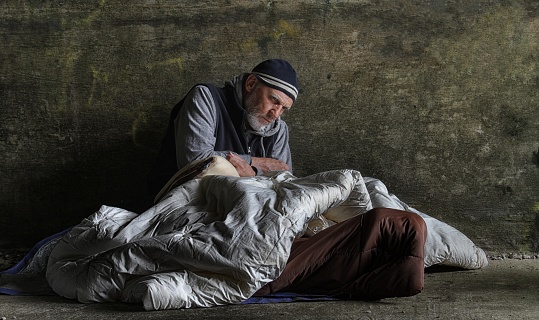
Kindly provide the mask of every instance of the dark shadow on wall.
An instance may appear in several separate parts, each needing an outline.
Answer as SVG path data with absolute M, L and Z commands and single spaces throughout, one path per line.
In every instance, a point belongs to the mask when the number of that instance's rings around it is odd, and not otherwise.
M 532 155 L 532 163 L 539 168 L 539 147 L 538 150 L 533 152 Z
M 537 212 L 536 211 L 534 225 L 534 229 L 532 233 L 531 246 L 531 251 L 534 252 L 539 252 L 539 213 Z
M 156 154 L 149 150 L 143 150 L 133 145 L 132 141 L 125 141 L 86 153 L 83 158 L 62 167 L 50 168 L 50 172 L 44 173 L 19 174 L 9 197 L 1 196 L 7 203 L 1 204 L 3 220 L 2 233 L 0 240 L 0 247 L 30 247 L 42 239 L 76 224 L 99 209 L 101 205 L 115 206 L 139 213 L 145 210 L 149 205 L 144 198 L 147 175 L 153 164 Z

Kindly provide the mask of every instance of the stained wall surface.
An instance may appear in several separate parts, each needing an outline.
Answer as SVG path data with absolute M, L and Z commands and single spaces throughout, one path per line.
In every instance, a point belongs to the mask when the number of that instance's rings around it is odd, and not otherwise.
M 337 168 L 351 168 L 381 180 L 405 202 L 458 228 L 487 251 L 538 252 L 539 240 L 539 7 L 538 1 L 456 0 L 258 1 L 201 1 L 143 0 L 55 1 L 5 0 L 0 5 L 0 245 L 28 245 L 76 223 L 105 204 L 134 209 L 163 134 L 170 109 L 195 83 L 208 82 L 219 84 L 271 57 L 288 59 L 299 73 L 300 97 L 290 112 L 283 116 L 291 129 L 294 172 L 298 177 Z

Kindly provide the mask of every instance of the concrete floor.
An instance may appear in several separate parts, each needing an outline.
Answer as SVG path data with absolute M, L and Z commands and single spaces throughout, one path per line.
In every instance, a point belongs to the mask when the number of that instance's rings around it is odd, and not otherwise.
M 466 271 L 446 269 L 431 269 L 425 274 L 425 292 L 412 297 L 384 299 L 376 302 L 350 301 L 328 302 L 306 302 L 258 305 L 237 305 L 204 309 L 175 310 L 146 312 L 140 306 L 119 303 L 97 304 L 83 304 L 58 297 L 17 297 L 0 295 L 0 319 L 105 319 L 109 320 L 140 319 L 285 319 L 299 320 L 306 319 L 468 319 L 539 319 L 539 259 L 505 259 L 503 260 L 491 260 L 488 268 L 480 270 Z

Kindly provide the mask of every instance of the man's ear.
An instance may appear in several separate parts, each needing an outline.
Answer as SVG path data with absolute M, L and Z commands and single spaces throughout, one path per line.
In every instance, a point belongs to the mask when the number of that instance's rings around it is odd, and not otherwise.
M 245 89 L 248 93 L 252 92 L 256 85 L 256 84 L 258 81 L 257 77 L 253 74 L 250 74 L 247 78 L 245 82 Z

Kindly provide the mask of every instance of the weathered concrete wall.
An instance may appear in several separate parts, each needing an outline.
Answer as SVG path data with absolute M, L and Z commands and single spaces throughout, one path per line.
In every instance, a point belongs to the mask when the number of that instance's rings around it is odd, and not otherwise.
M 355 168 L 365 175 L 381 178 L 396 195 L 415 207 L 454 225 L 489 251 L 537 251 L 539 238 L 539 6 L 537 1 L 449 0 L 403 1 L 364 0 L 352 1 L 163 1 L 156 0 L 43 2 L 6 0 L 0 4 L 0 203 L 1 245 L 28 245 L 81 220 L 103 204 L 131 207 L 141 191 L 145 176 L 156 154 L 170 108 L 196 82 L 207 81 L 219 84 L 240 72 L 247 71 L 263 59 L 277 57 L 288 59 L 298 70 L 302 93 L 294 108 L 285 117 L 291 128 L 295 173 L 300 176 L 335 168 Z

